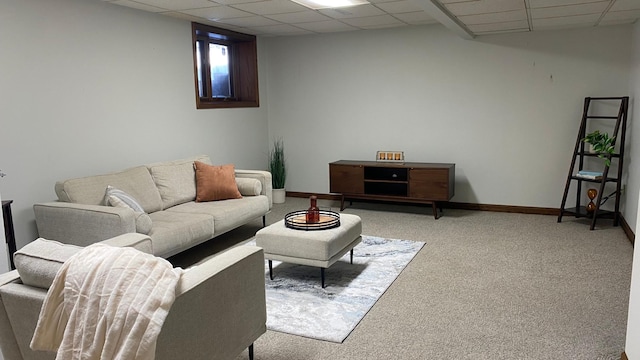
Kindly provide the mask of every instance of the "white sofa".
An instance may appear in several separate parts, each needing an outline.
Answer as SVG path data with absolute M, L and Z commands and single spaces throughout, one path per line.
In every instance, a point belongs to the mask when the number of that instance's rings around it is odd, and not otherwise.
M 272 207 L 272 194 L 271 173 L 259 170 L 235 170 L 236 181 L 243 198 L 204 202 L 196 202 L 196 186 L 194 161 L 212 164 L 208 156 L 201 155 L 192 158 L 156 163 L 134 167 L 119 172 L 58 181 L 54 187 L 59 201 L 34 204 L 34 209 L 37 228 L 40 237 L 80 246 L 86 246 L 121 234 L 138 232 L 149 236 L 153 244 L 153 254 L 160 257 L 167 258 L 258 218 L 266 215 Z M 105 202 L 106 186 L 112 186 L 134 197 L 144 210 L 144 213 L 137 213 L 129 208 L 108 206 Z
M 176 298 L 165 320 L 157 341 L 156 360 L 188 359 L 193 360 L 232 360 L 248 347 L 250 359 L 253 353 L 253 342 L 266 331 L 266 316 L 264 258 L 262 249 L 254 246 L 237 246 L 185 270 L 176 286 Z M 78 251 L 81 247 L 39 239 L 23 247 L 15 255 L 17 269 L 0 275 L 0 347 L 5 360 L 53 360 L 56 353 L 30 350 L 29 344 L 33 336 L 42 304 L 57 271 L 65 260 Z M 151 239 L 146 235 L 130 233 L 105 240 L 103 243 L 114 246 L 130 246 L 148 253 L 152 250 Z

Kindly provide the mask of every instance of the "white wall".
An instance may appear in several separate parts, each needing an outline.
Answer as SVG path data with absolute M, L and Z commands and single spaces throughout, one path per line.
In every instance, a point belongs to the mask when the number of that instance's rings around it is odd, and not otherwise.
M 73 177 L 97 174 L 151 162 L 183 158 L 199 154 L 209 154 L 215 163 L 235 163 L 238 168 L 266 168 L 266 155 L 268 146 L 266 108 L 202 110 L 195 109 L 190 22 L 93 0 L 5 0 L 0 2 L 0 126 L 0 166 L 9 176 L 3 179 L 2 195 L 6 199 L 14 199 L 13 210 L 18 248 L 35 239 L 36 231 L 32 207 L 35 202 L 55 200 L 54 181 Z M 261 90 L 262 102 L 266 101 L 266 94 Z M 259 43 L 259 58 L 263 50 Z
M 629 89 L 631 26 L 621 26 L 490 36 L 465 41 L 439 25 L 310 36 L 259 39 L 260 109 L 196 110 L 193 92 L 190 23 L 97 1 L 67 0 L 8 0 L 0 3 L 0 123 L 0 164 L 11 176 L 4 179 L 3 198 L 14 200 L 13 209 L 19 248 L 36 237 L 32 203 L 55 199 L 53 185 L 56 180 L 117 170 L 128 166 L 207 153 L 216 162 L 233 162 L 244 168 L 264 168 L 269 139 L 284 137 L 289 163 L 288 190 L 327 193 L 328 189 L 328 163 L 340 159 L 373 159 L 377 150 L 404 150 L 408 161 L 456 162 L 456 195 L 453 201 L 558 208 L 585 96 L 626 95 Z
M 587 96 L 622 96 L 627 94 L 630 56 L 631 26 L 621 26 L 532 33 L 521 33 L 481 37 L 475 40 L 464 40 L 439 25 L 299 37 L 266 39 L 268 79 L 269 138 L 283 137 L 289 161 L 288 191 L 328 193 L 328 163 L 340 159 L 373 160 L 377 150 L 405 150 L 406 161 L 456 162 L 456 202 L 546 207 L 559 207 L 582 112 L 583 99 Z

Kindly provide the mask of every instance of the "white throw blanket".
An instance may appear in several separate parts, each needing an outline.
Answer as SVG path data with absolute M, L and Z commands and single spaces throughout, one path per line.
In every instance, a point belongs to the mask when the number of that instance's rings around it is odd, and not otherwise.
M 122 248 L 99 244 L 94 244 L 83 249 L 66 261 L 57 273 L 44 301 L 36 329 L 31 342 L 31 349 L 57 351 L 56 359 L 116 359 L 120 360 L 133 359 L 139 360 L 154 359 L 157 338 L 169 310 L 175 299 L 175 288 L 183 270 L 179 268 L 174 269 L 168 261 L 132 248 Z

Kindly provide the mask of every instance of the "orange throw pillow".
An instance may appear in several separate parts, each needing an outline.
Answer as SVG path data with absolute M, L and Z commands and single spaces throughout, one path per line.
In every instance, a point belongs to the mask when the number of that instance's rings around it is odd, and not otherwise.
M 218 166 L 209 165 L 195 160 L 194 164 L 196 179 L 196 202 L 202 202 L 220 200 L 242 198 L 237 186 L 235 178 L 235 170 L 233 164 Z

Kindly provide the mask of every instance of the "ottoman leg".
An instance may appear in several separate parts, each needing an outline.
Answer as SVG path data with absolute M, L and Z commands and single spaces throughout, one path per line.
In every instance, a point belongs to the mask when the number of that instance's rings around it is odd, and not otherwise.
M 271 280 L 273 280 L 272 267 L 272 260 L 268 260 L 269 270 L 270 281 Z
M 321 270 L 321 287 L 324 288 L 325 288 L 325 270 L 324 268 L 320 268 Z

